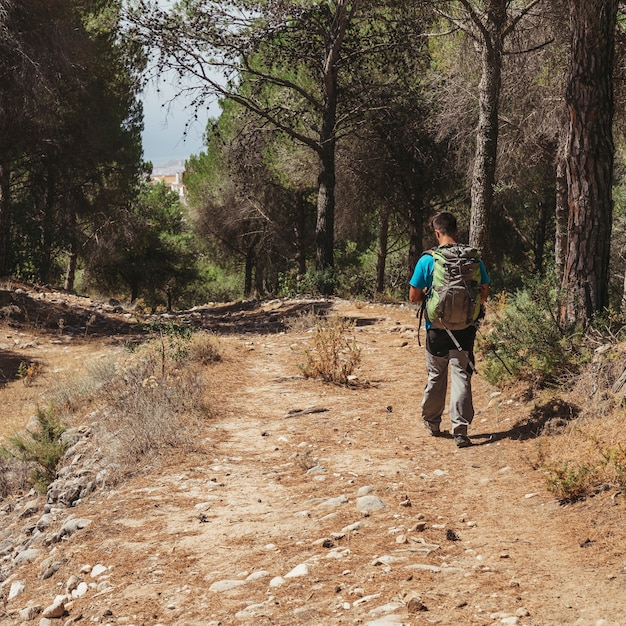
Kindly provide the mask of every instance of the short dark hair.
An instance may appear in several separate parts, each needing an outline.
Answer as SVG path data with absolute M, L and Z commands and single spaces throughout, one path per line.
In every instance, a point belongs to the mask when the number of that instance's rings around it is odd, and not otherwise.
M 432 218 L 431 223 L 433 230 L 439 230 L 443 235 L 454 236 L 457 232 L 457 219 L 452 213 L 445 211 L 441 211 Z

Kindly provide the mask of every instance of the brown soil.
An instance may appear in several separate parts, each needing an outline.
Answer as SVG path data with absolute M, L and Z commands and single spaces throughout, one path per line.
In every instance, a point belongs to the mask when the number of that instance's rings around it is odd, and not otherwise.
M 49 605 L 71 575 L 85 565 L 105 564 L 113 590 L 87 594 L 69 606 L 70 619 L 93 623 L 192 625 L 265 624 L 451 624 L 592 625 L 626 623 L 625 505 L 623 496 L 609 490 L 581 503 L 562 507 L 546 489 L 543 472 L 532 468 L 540 438 L 520 427 L 534 407 L 498 396 L 479 374 L 473 381 L 477 415 L 470 433 L 476 445 L 458 451 L 452 439 L 428 437 L 418 416 L 425 378 L 423 348 L 418 347 L 414 312 L 411 307 L 338 301 L 315 301 L 317 310 L 327 309 L 354 320 L 363 361 L 352 389 L 301 377 L 299 368 L 311 333 L 285 330 L 284 320 L 312 307 L 314 301 L 279 301 L 199 308 L 185 318 L 217 332 L 224 359 L 206 369 L 211 413 L 194 452 L 180 450 L 146 462 L 144 469 L 112 490 L 98 491 L 72 510 L 76 517 L 92 519 L 92 524 L 55 548 L 64 565 L 51 579 L 38 579 L 39 563 L 18 573 L 27 590 L 7 608 L 14 610 L 32 604 Z M 139 331 L 136 318 L 103 313 L 101 330 L 83 323 L 91 314 L 87 308 L 72 333 L 65 327 L 37 327 L 26 319 L 1 326 L 4 384 L 0 391 L 3 436 L 24 425 L 36 404 L 44 402 L 59 373 L 81 366 L 88 357 L 118 349 Z M 360 488 L 369 487 L 387 506 L 365 515 L 356 508 Z M 42 363 L 43 369 L 28 385 L 14 376 L 21 361 Z M 286 578 L 280 587 L 269 582 L 306 563 L 307 575 Z M 211 584 L 227 580 L 240 582 L 230 591 L 215 591 Z M 14 613 L 0 614 L 0 623 L 19 623 Z

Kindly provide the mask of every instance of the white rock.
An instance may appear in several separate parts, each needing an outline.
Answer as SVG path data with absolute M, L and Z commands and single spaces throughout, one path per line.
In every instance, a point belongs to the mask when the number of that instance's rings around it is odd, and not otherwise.
M 22 594 L 25 590 L 25 585 L 24 581 L 14 581 L 10 587 L 9 594 L 7 600 L 10 601 L 15 598 Z
M 91 524 L 91 520 L 87 519 L 78 519 L 74 518 L 67 521 L 63 524 L 59 533 L 61 537 L 66 536 L 71 536 L 77 531 L 81 529 L 85 528 Z
M 362 597 L 355 601 L 353 604 L 354 607 L 358 606 L 361 604 L 368 602 L 381 596 L 381 593 L 375 593 L 377 594 L 373 594 L 366 596 Z
M 381 510 L 387 507 L 384 501 L 378 497 L 369 495 L 370 496 L 364 496 L 357 498 L 356 504 L 358 510 L 364 513 L 368 513 L 372 511 Z
M 403 603 L 399 602 L 392 602 L 382 605 L 371 610 L 369 612 L 370 615 L 375 616 L 384 615 L 388 613 L 391 613 L 403 607 Z
M 284 578 L 280 576 L 279 576 L 272 578 L 269 583 L 270 588 L 274 588 L 282 586 L 286 582 Z
M 39 613 L 41 613 L 42 608 L 39 604 L 34 606 L 31 606 L 23 608 L 19 612 L 20 619 L 24 622 L 30 621 L 34 620 Z
M 215 592 L 217 593 L 231 590 L 239 587 L 245 584 L 245 580 L 222 580 L 214 582 L 209 588 L 209 591 Z
M 389 565 L 392 564 L 402 563 L 408 561 L 408 557 L 402 556 L 383 555 L 374 559 L 371 564 L 374 566 L 385 564 Z
M 44 609 L 43 614 L 44 618 L 56 619 L 62 617 L 65 612 L 65 606 L 66 596 L 57 596 L 54 601 L 53 604 Z
M 348 502 L 348 498 L 344 495 L 338 496 L 340 497 L 330 498 L 325 500 L 318 505 L 321 508 L 336 508 Z
M 291 578 L 305 576 L 309 574 L 309 568 L 306 563 L 302 563 L 293 568 L 290 572 L 285 575 L 284 578 Z
M 78 577 L 76 575 L 72 575 L 68 580 L 66 583 L 65 590 L 66 588 L 66 593 L 71 594 L 72 591 L 76 589 L 80 581 Z
M 30 562 L 36 559 L 40 552 L 40 550 L 35 548 L 30 548 L 32 549 L 27 549 L 17 554 L 13 561 L 15 565 L 26 562 Z
M 101 564 L 96 564 L 91 570 L 90 575 L 93 579 L 99 576 L 107 571 L 107 567 Z
M 250 617 L 254 617 L 258 611 L 263 611 L 266 607 L 265 603 L 258 603 L 256 604 L 252 604 L 239 611 L 235 613 L 235 617 L 239 619 L 246 619 Z
M 72 590 L 71 594 L 73 599 L 82 597 L 83 596 L 88 592 L 89 588 L 89 587 L 86 582 L 83 581 L 78 584 L 76 588 Z
M 365 626 L 405 626 L 406 622 L 404 617 L 400 615 L 388 615 L 365 623 Z
M 329 559 L 338 559 L 347 557 L 350 553 L 350 549 L 348 548 L 337 547 L 332 549 L 328 552 L 324 558 Z
M 96 585 L 95 588 L 97 592 L 101 593 L 105 591 L 112 591 L 114 588 L 110 581 L 108 580 L 103 580 Z M 92 587 L 92 585 L 89 586 Z
M 252 581 L 261 579 L 266 577 L 269 576 L 269 572 L 265 570 L 259 570 L 248 575 L 246 579 L 247 580 Z

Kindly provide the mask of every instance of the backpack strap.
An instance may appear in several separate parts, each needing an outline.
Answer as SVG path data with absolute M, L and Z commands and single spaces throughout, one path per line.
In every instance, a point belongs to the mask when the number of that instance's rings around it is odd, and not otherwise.
M 422 325 L 423 320 L 427 304 L 428 294 L 423 294 L 420 307 L 415 316 L 418 318 L 418 344 L 421 348 L 421 337 L 420 337 Z M 427 255 L 433 256 L 433 252 L 439 247 L 437 245 L 429 250 L 424 251 L 421 256 L 420 259 L 424 256 Z
M 418 345 L 422 347 L 420 335 L 424 316 L 424 312 L 426 308 L 427 299 L 423 295 L 421 302 L 421 304 L 417 313 L 418 323 L 418 336 L 417 334 L 418 341 Z

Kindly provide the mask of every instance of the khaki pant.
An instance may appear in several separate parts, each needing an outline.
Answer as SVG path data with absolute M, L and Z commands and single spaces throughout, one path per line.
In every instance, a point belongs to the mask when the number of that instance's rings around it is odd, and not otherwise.
M 422 419 L 435 430 L 439 429 L 445 405 L 448 382 L 448 370 L 451 370 L 450 415 L 452 430 L 455 435 L 467 435 L 467 430 L 473 419 L 474 413 L 471 385 L 471 371 L 469 363 L 469 352 L 453 349 L 443 356 L 436 356 L 426 351 L 426 362 L 428 378 L 422 402 Z

